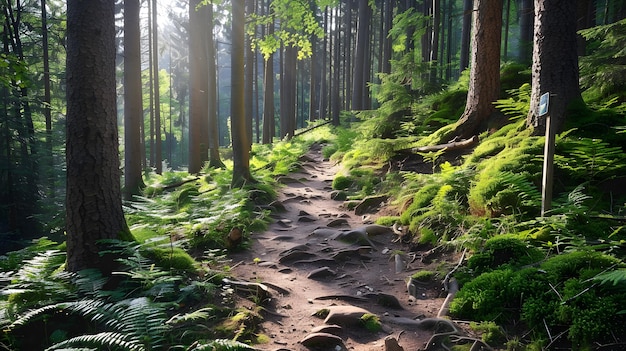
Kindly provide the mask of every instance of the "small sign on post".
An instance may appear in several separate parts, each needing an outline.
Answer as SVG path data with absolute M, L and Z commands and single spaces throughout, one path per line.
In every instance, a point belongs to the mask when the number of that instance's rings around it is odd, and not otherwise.
M 553 186 L 553 176 L 555 145 L 555 131 L 549 111 L 550 93 L 548 92 L 541 95 L 537 113 L 539 117 L 546 115 L 546 121 L 544 155 L 542 189 L 542 200 L 541 217 L 545 216 L 545 213 L 551 209 L 551 205 Z
M 548 114 L 549 108 L 549 99 L 550 93 L 548 92 L 540 96 L 540 99 L 538 109 L 538 117 L 541 117 L 547 114 Z

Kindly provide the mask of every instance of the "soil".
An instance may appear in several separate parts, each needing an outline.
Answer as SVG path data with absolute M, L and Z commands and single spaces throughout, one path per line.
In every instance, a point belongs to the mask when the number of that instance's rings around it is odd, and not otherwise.
M 269 337 L 267 342 L 254 346 L 262 350 L 308 350 L 312 349 L 335 350 L 413 350 L 424 349 L 428 341 L 436 331 L 397 321 L 420 320 L 437 316 L 446 296 L 442 283 L 444 276 L 456 265 L 460 255 L 455 252 L 417 251 L 390 228 L 372 224 L 378 216 L 393 213 L 393 209 L 384 202 L 362 215 L 348 209 L 345 202 L 332 199 L 332 181 L 340 166 L 322 158 L 321 145 L 315 145 L 300 159 L 302 166 L 299 172 L 283 178 L 276 206 L 285 208 L 274 216 L 274 221 L 265 232 L 252 234 L 248 249 L 232 254 L 233 276 L 267 291 L 263 297 L 263 320 L 259 326 L 259 332 Z M 362 325 L 345 323 L 334 333 L 342 339 L 338 346 L 323 340 L 317 348 L 301 341 L 311 335 L 313 329 L 325 325 L 324 318 L 316 316 L 316 312 L 337 307 L 358 308 L 380 317 L 383 327 L 380 331 L 370 331 Z M 410 276 L 421 269 L 439 272 L 433 280 L 415 285 L 414 296 L 409 295 L 407 286 Z M 392 336 L 401 348 L 385 347 L 385 339 Z M 248 300 L 249 307 L 253 308 L 258 301 Z

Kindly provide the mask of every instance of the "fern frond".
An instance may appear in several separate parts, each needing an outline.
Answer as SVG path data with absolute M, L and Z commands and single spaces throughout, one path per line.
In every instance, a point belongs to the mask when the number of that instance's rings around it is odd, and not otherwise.
M 602 284 L 611 284 L 614 286 L 622 285 L 622 286 L 626 287 L 626 269 L 619 269 L 603 273 L 593 278 L 594 280 L 598 281 Z
M 199 309 L 189 313 L 183 314 L 177 314 L 170 318 L 166 323 L 168 325 L 175 326 L 187 323 L 194 323 L 201 320 L 207 320 L 214 317 L 214 312 L 215 312 L 213 308 L 208 307 L 206 308 Z
M 77 345 L 92 345 L 100 349 L 104 348 L 109 349 L 133 351 L 141 351 L 145 350 L 144 346 L 132 340 L 127 334 L 116 332 L 103 332 L 101 333 L 77 336 L 54 345 L 46 349 L 46 351 L 59 350 L 66 350 L 68 346 Z
M 258 350 L 248 345 L 237 341 L 228 339 L 215 339 L 211 343 L 198 345 L 191 351 L 239 351 Z
M 43 307 L 31 310 L 22 315 L 6 327 L 9 330 L 14 329 L 28 324 L 34 320 L 48 314 L 53 311 L 62 309 L 66 304 L 60 303 L 55 304 L 47 305 Z

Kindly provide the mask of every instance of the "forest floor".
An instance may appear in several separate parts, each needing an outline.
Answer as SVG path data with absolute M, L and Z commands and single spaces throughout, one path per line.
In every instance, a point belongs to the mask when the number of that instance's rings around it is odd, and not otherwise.
M 282 179 L 283 186 L 279 189 L 278 204 L 285 209 L 274 215 L 274 220 L 266 232 L 254 233 L 249 247 L 232 255 L 233 276 L 264 290 L 263 319 L 258 328 L 261 333 L 269 337 L 266 343 L 255 345 L 259 350 L 289 350 L 294 351 L 314 349 L 327 350 L 424 350 L 434 333 L 445 332 L 445 325 L 425 323 L 437 316 L 446 296 L 440 275 L 429 282 L 415 285 L 413 296 L 408 294 L 407 283 L 411 275 L 420 270 L 428 270 L 445 273 L 456 267 L 460 253 L 432 250 L 417 251 L 404 242 L 389 228 L 372 224 L 378 216 L 391 213 L 392 209 L 383 202 L 365 215 L 357 215 L 346 207 L 344 202 L 331 199 L 332 181 L 340 166 L 322 157 L 322 145 L 315 145 L 301 159 L 302 167 L 300 171 Z M 379 317 L 383 329 L 374 332 L 350 318 L 362 316 L 365 311 Z M 241 303 L 253 310 L 256 304 L 253 300 L 242 298 Z M 467 335 L 467 326 L 460 325 L 460 334 Z M 316 313 L 325 310 L 330 313 L 325 317 Z

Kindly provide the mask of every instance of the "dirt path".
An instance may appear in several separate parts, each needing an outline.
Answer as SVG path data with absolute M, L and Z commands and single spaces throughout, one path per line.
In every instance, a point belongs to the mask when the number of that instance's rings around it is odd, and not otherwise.
M 439 283 L 417 286 L 417 299 L 407 293 L 407 278 L 420 269 L 436 269 L 448 264 L 435 260 L 426 264 L 408 254 L 408 247 L 399 242 L 391 229 L 371 224 L 378 214 L 372 213 L 365 219 L 344 208 L 343 202 L 331 199 L 331 183 L 338 167 L 321 157 L 321 146 L 317 145 L 302 159 L 303 167 L 300 172 L 283 179 L 284 187 L 280 189 L 279 200 L 286 210 L 278 214 L 267 232 L 252 234 L 251 248 L 233 255 L 234 276 L 250 282 L 263 283 L 268 288 L 270 299 L 261 328 L 263 333 L 270 337 L 269 343 L 256 346 L 263 350 L 309 350 L 301 341 L 307 337 L 316 338 L 311 333 L 316 328 L 325 325 L 325 319 L 313 315 L 317 311 L 347 306 L 344 315 L 362 309 L 378 316 L 383 322 L 383 331 L 371 332 L 361 325 L 350 325 L 350 321 L 341 319 L 327 320 L 327 324 L 339 324 L 342 328 L 325 330 L 340 337 L 343 346 L 332 346 L 333 341 L 321 338 L 321 342 L 331 345 L 320 349 L 335 350 L 394 350 L 389 347 L 385 348 L 385 338 L 392 335 L 404 350 L 415 350 L 423 348 L 434 331 L 399 322 L 436 316 L 445 296 Z M 401 253 L 402 262 L 396 262 L 396 253 Z

